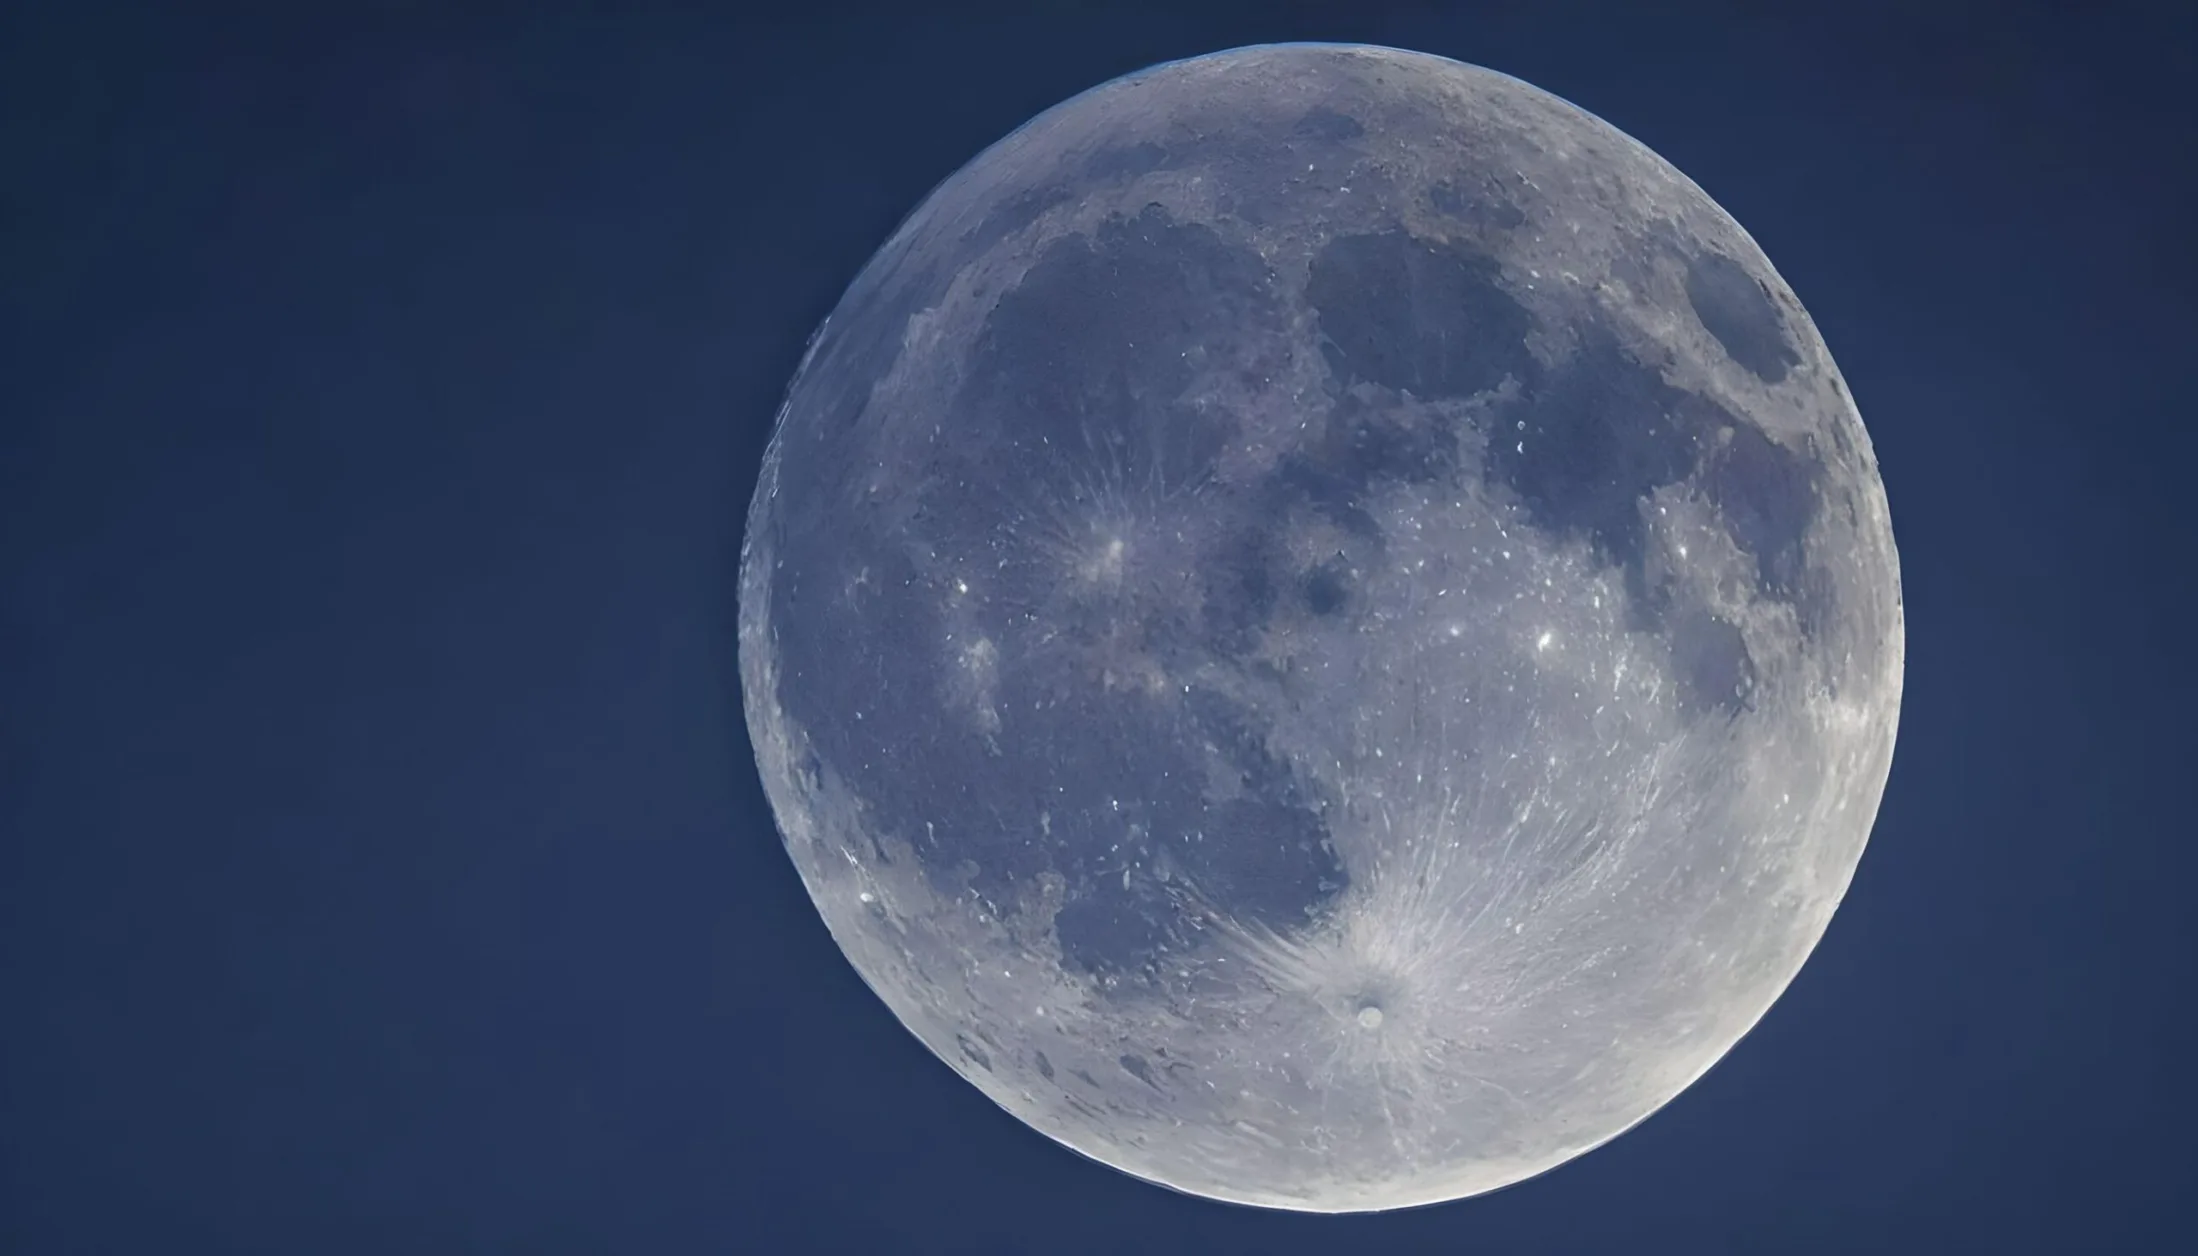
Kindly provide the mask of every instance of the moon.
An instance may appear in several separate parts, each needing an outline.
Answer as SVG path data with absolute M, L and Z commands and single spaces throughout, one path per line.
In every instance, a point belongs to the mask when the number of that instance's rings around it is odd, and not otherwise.
M 964 1079 L 1033 1129 L 1109 1167 L 1189 1194 L 1283 1210 L 1365 1212 L 1468 1197 L 1541 1173 L 1622 1133 L 1698 1079 L 1767 1012 L 1822 936 L 1864 849 L 1891 762 L 1902 683 L 1903 627 L 1896 548 L 1872 445 L 1818 330 L 1752 239 L 1700 189 L 1644 146 L 1566 101 L 1502 74 L 1423 54 L 1357 45 L 1270 45 L 1169 63 L 1110 82 L 1039 115 L 938 186 L 864 267 L 809 347 L 778 418 L 751 506 L 740 572 L 739 652 L 747 725 L 785 847 L 838 946 L 895 1017 Z

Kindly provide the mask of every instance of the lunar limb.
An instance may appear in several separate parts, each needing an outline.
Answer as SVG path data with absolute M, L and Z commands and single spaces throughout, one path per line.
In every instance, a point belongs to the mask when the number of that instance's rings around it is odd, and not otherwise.
M 1904 649 L 1897 558 L 1871 443 L 1817 329 L 1754 242 L 1706 194 L 1640 144 L 1560 99 L 1500 74 L 1425 55 L 1364 46 L 1283 44 L 1171 63 L 1106 84 L 1041 115 L 941 184 L 865 267 L 808 349 L 774 433 L 750 514 L 741 572 L 740 656 L 749 730 L 786 847 L 839 947 L 896 1017 L 964 1078 L 1034 1129 L 1102 1163 L 1184 1192 L 1260 1206 L 1329 1212 L 1405 1207 L 1483 1193 L 1548 1169 L 1620 1134 L 1697 1079 L 1764 1015 L 1819 940 L 1861 856 L 1891 762 Z

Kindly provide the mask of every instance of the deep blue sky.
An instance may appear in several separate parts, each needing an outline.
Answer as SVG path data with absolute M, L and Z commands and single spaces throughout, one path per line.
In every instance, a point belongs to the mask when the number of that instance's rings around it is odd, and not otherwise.
M 90 3 L 8 6 L 0 34 L 0 1252 L 47 1253 L 1323 1252 L 2148 1252 L 2182 1245 L 2193 1111 L 2192 514 L 2198 36 L 2190 5 L 1808 5 L 1464 5 L 1030 4 L 921 20 L 818 2 L 763 17 L 453 20 L 424 5 L 286 17 L 157 20 Z M 1520 75 L 1606 116 L 1686 169 L 1751 230 L 1808 305 L 1844 368 L 1880 452 L 1904 559 L 1910 659 L 1899 751 L 1876 835 L 1845 908 L 1789 995 L 1721 1067 L 1642 1128 L 1549 1176 L 1482 1200 L 1385 1218 L 1310 1220 L 1171 1196 L 1076 1159 L 996 1111 L 907 1037 L 837 955 L 776 842 L 737 715 L 733 587 L 739 525 L 769 420 L 806 337 L 871 250 L 932 183 L 1045 105 L 1146 63 L 1255 41 L 1354 38 L 1439 52 Z

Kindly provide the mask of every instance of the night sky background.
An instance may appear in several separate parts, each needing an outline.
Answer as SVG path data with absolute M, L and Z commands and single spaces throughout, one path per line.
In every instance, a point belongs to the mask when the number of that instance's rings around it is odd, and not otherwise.
M 2198 5 L 1149 4 L 641 6 L 183 6 L 136 10 L 59 1 L 0 14 L 0 1253 L 1003 1253 L 2148 1252 L 2181 1246 L 2194 1179 L 2193 667 Z M 1870 852 L 1822 947 L 1766 1021 L 1705 1079 L 1633 1133 L 1538 1180 L 1464 1204 L 1361 1219 L 1264 1214 L 1173 1195 L 1078 1159 L 998 1111 L 906 1035 L 835 950 L 778 844 L 738 713 L 734 590 L 740 526 L 772 415 L 808 336 L 870 253 L 931 185 L 1043 107 L 1150 62 L 1261 41 L 1313 38 L 1395 43 L 1512 72 L 1610 119 L 1688 172 L 1757 237 L 1824 331 L 1876 440 L 1901 546 L 1910 637 L 1899 751 Z

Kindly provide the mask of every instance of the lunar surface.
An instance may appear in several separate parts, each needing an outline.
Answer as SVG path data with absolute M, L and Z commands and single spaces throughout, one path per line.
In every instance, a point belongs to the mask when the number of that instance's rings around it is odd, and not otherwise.
M 1032 1128 L 1108 1166 L 1197 1196 L 1332 1213 L 1418 1205 L 1489 1191 L 1545 1170 L 1620 1134 L 1700 1077 L 1767 1011 L 1822 935 L 1863 851 L 1890 764 L 1903 674 L 1897 557 L 1871 445 L 1818 331 L 1754 242 L 1705 193 L 1640 144 L 1562 100 L 1501 74 L 1389 48 L 1288 44 L 1166 64 L 1104 85 L 1039 116 L 945 181 L 881 247 L 811 344 L 779 420 L 753 501 L 741 571 L 740 656 L 749 729 L 785 845 L 838 945 L 896 1017 L 961 1076 Z

